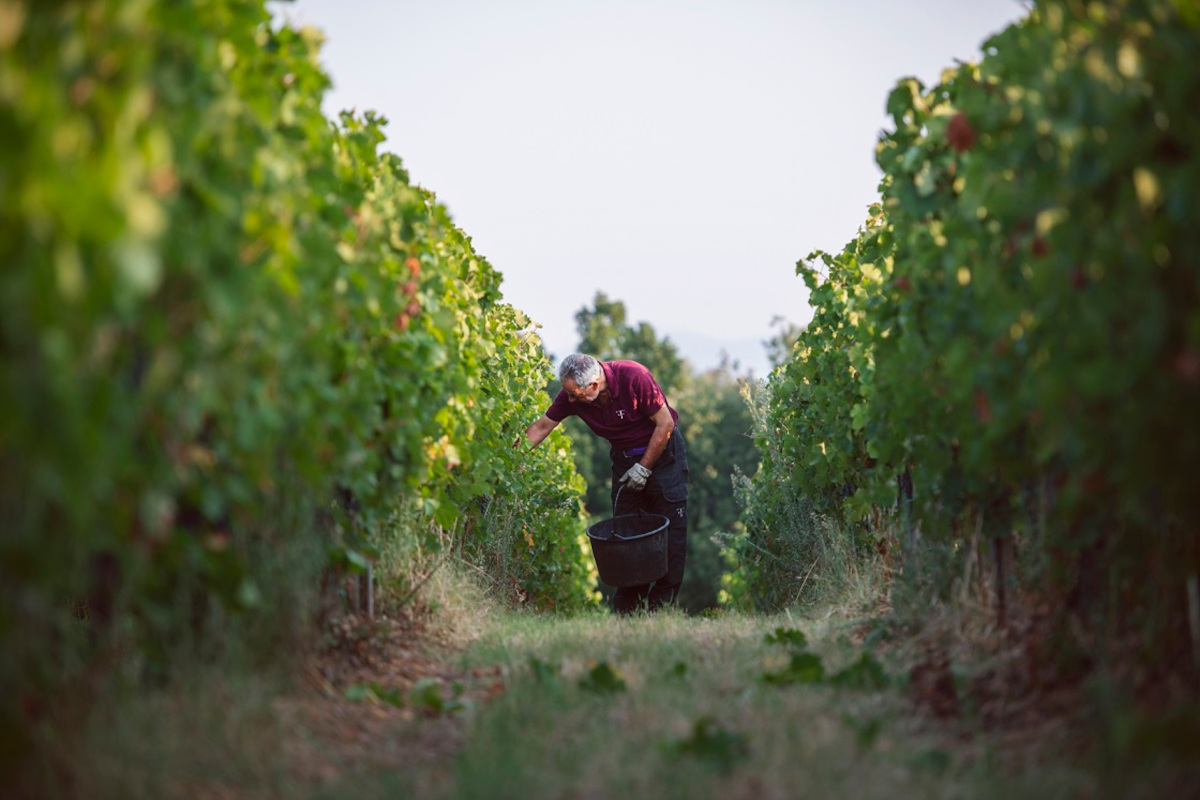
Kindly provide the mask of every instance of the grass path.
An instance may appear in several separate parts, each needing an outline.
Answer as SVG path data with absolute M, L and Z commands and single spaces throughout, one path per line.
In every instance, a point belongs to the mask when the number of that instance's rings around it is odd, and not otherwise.
M 763 676 L 784 674 L 792 660 L 789 646 L 764 641 L 774 628 L 798 629 L 786 620 L 733 616 L 702 620 L 667 614 L 647 618 L 615 619 L 605 616 L 549 621 L 514 619 L 473 648 L 470 657 L 499 662 L 514 679 L 512 689 L 480 719 L 460 762 L 458 797 L 658 797 L 662 798 L 847 796 L 869 796 L 860 778 L 863 749 L 886 751 L 893 745 L 879 733 L 899 716 L 893 697 L 878 693 L 853 693 L 831 703 L 830 688 L 811 684 L 780 686 L 766 683 Z M 928 770 L 912 769 L 891 757 L 871 759 L 879 796 L 897 797 L 897 788 L 933 787 L 937 777 Z M 850 660 L 846 648 L 824 639 L 820 647 L 823 662 Z M 506 792 L 495 795 L 490 777 L 498 774 L 513 764 Z
M 486 631 L 463 652 L 460 675 L 484 675 L 503 691 L 463 712 L 458 756 L 378 774 L 369 780 L 348 775 L 315 795 L 323 800 L 354 797 L 537 798 L 976 798 L 1080 796 L 1091 794 L 1080 775 L 1065 775 L 1057 790 L 1053 774 L 1039 769 L 1036 789 L 992 766 L 980 747 L 919 722 L 893 678 L 880 687 L 858 663 L 862 651 L 851 643 L 853 624 L 838 616 L 806 620 L 733 614 L 698 619 L 672 612 L 621 619 L 603 613 L 567 618 L 498 614 Z M 826 675 L 820 682 L 788 682 L 812 679 L 818 662 Z M 792 631 L 803 631 L 808 641 L 802 645 Z
M 860 623 L 835 613 L 806 619 L 733 613 L 700 619 L 669 611 L 621 619 L 601 611 L 569 618 L 490 610 L 469 620 L 476 628 L 453 648 L 431 646 L 401 621 L 344 624 L 337 643 L 285 685 L 258 673 L 205 672 L 166 693 L 139 693 L 99 725 L 90 750 L 77 756 L 88 765 L 80 796 L 99 798 L 285 798 L 292 800 L 623 798 L 857 798 L 1083 798 L 1114 796 L 1083 771 L 1039 765 L 1014 769 L 1011 758 L 995 758 L 984 741 L 964 725 L 932 724 L 906 700 L 905 682 L 886 656 L 863 659 Z

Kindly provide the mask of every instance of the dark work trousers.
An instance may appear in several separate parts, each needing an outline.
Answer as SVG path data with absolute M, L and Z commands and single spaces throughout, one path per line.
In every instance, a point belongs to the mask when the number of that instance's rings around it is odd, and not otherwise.
M 689 471 L 685 444 L 680 430 L 676 426 L 663 452 L 653 467 L 645 488 L 639 492 L 621 486 L 620 479 L 642 456 L 609 449 L 613 467 L 612 481 L 615 515 L 635 513 L 640 510 L 668 518 L 668 571 L 664 576 L 648 584 L 617 588 L 613 601 L 614 612 L 631 613 L 642 608 L 653 610 L 664 604 L 673 602 L 678 594 L 684 573 L 687 547 L 687 508 Z

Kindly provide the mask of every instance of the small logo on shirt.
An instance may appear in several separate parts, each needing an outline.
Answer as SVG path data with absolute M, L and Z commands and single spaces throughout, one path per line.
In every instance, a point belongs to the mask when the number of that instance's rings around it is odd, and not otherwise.
M 621 410 L 617 410 L 616 413 L 617 414 L 619 418 L 623 420 L 625 415 L 625 411 L 623 409 Z

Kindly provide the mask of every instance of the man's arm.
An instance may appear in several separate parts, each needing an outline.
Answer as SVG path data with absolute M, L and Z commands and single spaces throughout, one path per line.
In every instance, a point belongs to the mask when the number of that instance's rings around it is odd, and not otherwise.
M 675 427 L 669 408 L 664 405 L 650 419 L 656 424 L 645 452 L 639 462 L 634 464 L 622 477 L 619 482 L 634 491 L 642 491 L 652 473 L 651 467 L 655 464 L 663 451 Z
M 674 429 L 675 425 L 669 408 L 664 404 L 650 419 L 656 424 L 645 452 L 639 462 L 639 463 L 651 470 L 665 448 Z
M 559 425 L 559 422 L 552 419 L 545 415 L 529 426 L 525 433 L 525 438 L 530 444 L 530 451 L 538 446 L 550 433 L 555 428 Z M 521 441 L 519 437 L 518 440 L 514 443 L 514 447 L 518 447 Z

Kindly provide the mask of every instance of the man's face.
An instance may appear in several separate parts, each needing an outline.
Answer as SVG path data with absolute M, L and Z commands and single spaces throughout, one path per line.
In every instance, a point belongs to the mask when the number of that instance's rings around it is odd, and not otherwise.
M 568 379 L 562 382 L 562 388 L 567 394 L 571 402 L 591 403 L 595 401 L 600 392 L 599 381 L 592 381 L 581 388 L 573 379 Z

